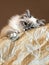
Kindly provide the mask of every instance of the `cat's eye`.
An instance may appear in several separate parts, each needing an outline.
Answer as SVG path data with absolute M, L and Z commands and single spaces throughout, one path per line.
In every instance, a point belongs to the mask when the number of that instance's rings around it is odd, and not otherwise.
M 24 21 L 24 25 L 27 25 L 26 21 L 25 23 Z

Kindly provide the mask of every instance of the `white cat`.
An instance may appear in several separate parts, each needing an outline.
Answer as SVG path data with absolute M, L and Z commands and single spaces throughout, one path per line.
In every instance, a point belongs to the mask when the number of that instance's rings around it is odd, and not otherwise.
M 1 38 L 5 36 L 9 37 L 10 39 L 14 40 L 18 39 L 20 33 L 24 32 L 32 28 L 35 28 L 41 26 L 39 25 L 44 25 L 44 24 L 43 20 L 38 20 L 40 19 L 34 18 L 31 14 L 30 16 L 30 12 L 31 11 L 27 10 L 26 11 L 24 14 L 12 16 L 9 21 L 7 25 L 1 30 L 0 37 Z

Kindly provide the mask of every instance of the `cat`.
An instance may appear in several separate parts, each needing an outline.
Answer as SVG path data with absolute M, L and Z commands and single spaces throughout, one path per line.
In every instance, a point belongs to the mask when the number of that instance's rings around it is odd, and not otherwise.
M 3 28 L 1 31 L 0 35 L 0 39 L 1 38 L 5 36 L 9 37 L 11 40 L 15 40 L 19 38 L 19 34 L 28 30 L 32 28 L 36 28 L 42 25 L 45 25 L 44 21 L 46 20 L 42 19 L 44 20 L 40 20 L 31 15 L 29 10 L 26 10 L 26 12 L 20 15 L 18 15 L 12 16 L 8 22 L 8 24 L 4 27 Z

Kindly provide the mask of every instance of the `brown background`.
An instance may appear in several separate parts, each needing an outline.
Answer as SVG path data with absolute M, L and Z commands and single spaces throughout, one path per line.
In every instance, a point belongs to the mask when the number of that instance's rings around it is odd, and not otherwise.
M 27 9 L 29 9 L 30 10 L 32 15 L 38 18 L 44 18 L 48 23 L 49 19 L 49 0 L 0 0 L 0 29 L 7 24 L 8 19 L 12 16 L 16 14 L 21 14 L 22 13 Z

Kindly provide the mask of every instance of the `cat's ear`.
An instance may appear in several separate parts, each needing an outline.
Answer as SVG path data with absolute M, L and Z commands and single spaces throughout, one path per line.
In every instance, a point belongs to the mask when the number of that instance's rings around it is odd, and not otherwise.
M 26 14 L 30 19 L 31 15 L 29 9 L 27 11 L 26 9 Z
M 40 19 L 42 20 L 37 20 L 37 22 L 40 26 L 45 25 L 46 22 L 45 19 Z
M 28 18 L 26 17 L 30 18 L 31 16 L 29 9 L 27 9 L 21 16 L 21 18 Z
M 29 9 L 28 8 L 25 12 L 25 15 L 30 18 L 31 16 Z

